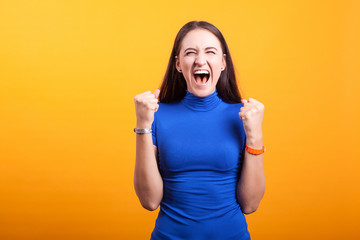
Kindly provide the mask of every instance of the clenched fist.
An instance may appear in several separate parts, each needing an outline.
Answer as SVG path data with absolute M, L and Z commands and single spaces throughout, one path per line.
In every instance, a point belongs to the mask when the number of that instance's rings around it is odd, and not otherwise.
M 159 88 L 152 93 L 149 91 L 136 95 L 134 99 L 137 121 L 137 128 L 151 128 L 152 123 L 154 119 L 154 114 L 158 109 L 159 108 L 158 101 L 158 97 L 160 92 Z
M 248 101 L 245 99 L 241 99 L 241 101 L 244 105 L 244 106 L 240 108 L 240 112 L 239 113 L 240 119 L 242 119 L 247 139 L 256 139 L 260 137 L 262 138 L 262 126 L 264 111 L 264 105 L 260 102 L 252 98 L 249 98 Z

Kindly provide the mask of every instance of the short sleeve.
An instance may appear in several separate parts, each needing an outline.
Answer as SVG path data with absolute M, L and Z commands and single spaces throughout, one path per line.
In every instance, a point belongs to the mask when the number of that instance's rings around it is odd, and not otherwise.
M 152 129 L 152 135 L 153 145 L 157 146 L 156 131 L 156 127 L 155 118 L 154 121 L 153 121 L 151 129 Z

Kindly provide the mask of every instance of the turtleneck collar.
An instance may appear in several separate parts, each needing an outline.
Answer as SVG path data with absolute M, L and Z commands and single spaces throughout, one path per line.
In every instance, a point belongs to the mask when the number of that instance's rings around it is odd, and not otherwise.
M 219 98 L 217 90 L 213 93 L 207 96 L 203 97 L 199 97 L 191 93 L 187 90 L 186 89 L 186 94 L 182 101 L 181 102 L 188 108 L 195 111 L 209 111 L 213 109 L 219 105 L 221 101 L 221 99 Z

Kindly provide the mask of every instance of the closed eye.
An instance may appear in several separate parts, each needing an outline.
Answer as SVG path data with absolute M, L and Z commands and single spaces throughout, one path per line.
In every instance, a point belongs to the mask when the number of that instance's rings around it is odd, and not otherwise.
M 195 52 L 186 52 L 185 55 L 195 54 Z

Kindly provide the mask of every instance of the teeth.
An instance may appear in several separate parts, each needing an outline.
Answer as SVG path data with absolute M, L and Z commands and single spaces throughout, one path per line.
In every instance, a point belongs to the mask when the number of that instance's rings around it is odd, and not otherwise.
M 206 70 L 198 70 L 193 73 L 195 74 L 208 74 L 210 73 Z

